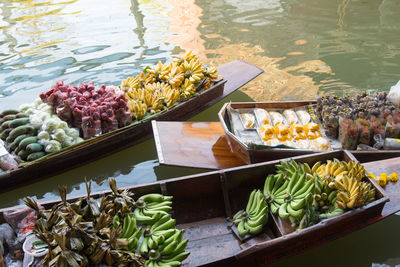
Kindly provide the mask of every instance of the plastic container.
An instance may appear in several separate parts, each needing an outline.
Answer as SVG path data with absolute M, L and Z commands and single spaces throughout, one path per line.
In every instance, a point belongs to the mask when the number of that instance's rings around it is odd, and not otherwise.
M 29 266 L 35 261 L 37 261 L 37 258 L 42 258 L 48 253 L 48 249 L 46 249 L 43 251 L 38 253 L 33 249 L 32 244 L 34 241 L 41 240 L 38 238 L 33 234 L 28 236 L 27 236 L 23 244 L 22 248 L 24 252 L 23 266 Z

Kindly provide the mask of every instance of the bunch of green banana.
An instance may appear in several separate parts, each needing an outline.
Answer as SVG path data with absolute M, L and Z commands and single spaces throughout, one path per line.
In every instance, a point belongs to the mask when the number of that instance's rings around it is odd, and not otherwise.
M 302 169 L 298 169 L 291 178 L 286 189 L 286 194 L 284 198 L 285 202 L 279 207 L 278 211 L 278 215 L 283 219 L 291 219 L 292 223 L 300 221 L 304 215 L 307 207 L 311 206 L 313 200 L 314 190 L 314 185 L 313 180 L 307 178 L 307 174 Z
M 168 215 L 168 213 L 172 208 L 172 197 L 154 193 L 155 194 L 148 194 L 141 197 L 135 202 L 136 208 L 133 214 L 138 222 L 144 224 L 153 224 L 157 221 L 164 215 Z
M 319 218 L 320 220 L 327 219 L 337 216 L 345 212 L 344 211 L 344 210 L 339 208 L 337 205 L 334 205 L 330 207 L 325 213 L 321 213 L 319 214 Z
M 169 233 L 173 232 L 177 229 L 174 228 L 176 220 L 171 218 L 170 214 L 163 214 L 161 218 L 151 226 L 145 228 L 144 233 L 144 238 L 142 242 L 140 247 L 140 251 L 142 255 L 147 255 L 148 251 L 153 248 L 153 242 L 157 246 L 161 242 L 169 237 Z
M 243 237 L 247 234 L 255 235 L 261 233 L 263 229 L 263 226 L 267 223 L 268 219 L 268 207 L 263 195 L 260 190 L 253 190 L 250 195 L 249 200 L 246 207 L 246 210 L 241 210 L 235 214 L 232 221 L 236 224 L 239 235 Z
M 310 206 L 306 208 L 304 213 L 299 222 L 298 225 L 297 229 L 303 229 L 313 225 L 319 222 L 319 215 L 315 207 L 311 205 Z
M 136 221 L 135 217 L 129 214 L 125 214 L 122 225 L 121 224 L 120 218 L 118 214 L 115 214 L 112 221 L 113 228 L 117 229 L 121 229 L 120 234 L 116 241 L 115 245 L 116 249 L 123 249 L 135 252 L 139 244 L 139 240 L 142 234 L 142 229 L 137 227 Z
M 172 231 L 166 230 L 162 235 L 158 235 L 165 238 L 159 238 L 158 236 L 154 239 L 159 240 L 152 242 L 153 238 L 149 239 L 148 246 L 150 249 L 148 254 L 149 258 L 145 263 L 145 266 L 158 267 L 176 266 L 180 266 L 182 261 L 188 257 L 190 253 L 183 250 L 187 247 L 188 239 L 183 240 L 184 230 L 173 229 Z
M 287 188 L 289 182 L 286 178 L 288 177 L 281 173 L 273 175 L 269 175 L 265 180 L 263 193 L 267 202 L 270 206 L 270 209 L 273 214 L 276 214 L 280 206 L 280 205 L 284 204 L 284 198 L 286 194 L 286 186 Z
M 278 169 L 277 174 L 281 173 L 287 176 L 292 177 L 297 171 L 302 172 L 304 172 L 311 175 L 312 173 L 310 166 L 306 163 L 297 163 L 296 161 L 292 160 L 288 161 L 281 161 L 280 164 L 276 165 L 277 170 Z
M 331 207 L 335 205 L 336 200 L 337 190 L 330 188 L 326 182 L 326 180 L 322 178 L 316 173 L 314 173 L 314 182 L 315 188 L 314 195 L 313 206 L 315 206 L 318 211 L 323 212 L 327 212 Z

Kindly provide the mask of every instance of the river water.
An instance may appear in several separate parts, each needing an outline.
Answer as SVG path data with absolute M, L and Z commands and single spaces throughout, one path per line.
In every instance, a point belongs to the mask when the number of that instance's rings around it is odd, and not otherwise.
M 353 93 L 360 90 L 373 90 L 388 91 L 400 78 L 400 39 L 398 34 L 400 29 L 400 0 L 250 0 L 246 1 L 230 0 L 170 0 L 166 1 L 136 0 L 70 0 L 2 0 L 0 6 L 0 110 L 30 102 L 58 80 L 76 84 L 87 81 L 118 85 L 125 77 L 135 75 L 148 65 L 167 60 L 186 51 L 192 50 L 208 63 L 219 65 L 238 58 L 243 59 L 264 69 L 265 73 L 223 101 L 193 118 L 194 121 L 217 121 L 217 112 L 225 101 L 250 101 L 315 99 L 317 95 L 328 93 Z M 0 208 L 22 203 L 22 197 L 29 196 L 42 200 L 57 198 L 57 184 L 67 184 L 69 195 L 83 194 L 85 188 L 83 182 L 84 176 L 94 181 L 93 187 L 95 191 L 108 188 L 107 178 L 116 178 L 118 186 L 125 186 L 196 173 L 204 171 L 183 168 L 159 166 L 153 139 L 84 166 L 16 190 L 0 195 Z M 333 242 L 279 262 L 273 266 L 382 266 L 394 266 L 400 263 L 399 233 L 400 216 L 393 216 L 383 221 Z

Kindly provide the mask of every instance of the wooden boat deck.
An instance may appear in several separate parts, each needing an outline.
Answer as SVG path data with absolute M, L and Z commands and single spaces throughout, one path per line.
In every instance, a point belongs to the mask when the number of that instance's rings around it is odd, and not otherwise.
M 159 160 L 160 164 L 210 169 L 222 169 L 235 167 L 245 165 L 245 162 L 236 156 L 230 149 L 224 136 L 223 128 L 219 122 L 166 122 L 152 121 L 153 131 Z

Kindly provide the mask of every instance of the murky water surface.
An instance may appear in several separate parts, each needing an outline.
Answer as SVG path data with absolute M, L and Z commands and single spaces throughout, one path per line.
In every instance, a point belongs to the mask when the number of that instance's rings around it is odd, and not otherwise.
M 0 110 L 31 101 L 59 79 L 76 84 L 87 81 L 117 85 L 124 77 L 135 74 L 148 65 L 167 60 L 185 50 L 194 50 L 204 61 L 218 65 L 239 58 L 246 60 L 264 69 L 265 73 L 227 99 L 195 117 L 193 120 L 217 120 L 217 111 L 225 101 L 314 99 L 318 94 L 331 93 L 342 94 L 368 89 L 388 91 L 390 87 L 400 79 L 400 19 L 400 0 L 251 0 L 247 1 L 229 0 L 170 0 L 166 1 L 136 0 L 93 0 L 2 0 L 0 6 Z M 23 196 L 33 196 L 39 199 L 56 199 L 58 184 L 66 184 L 71 195 L 82 194 L 84 190 L 83 177 L 94 179 L 94 190 L 107 189 L 107 178 L 116 178 L 119 186 L 125 186 L 190 174 L 203 171 L 183 168 L 159 166 L 153 139 L 131 148 L 65 173 L 4 194 L 0 195 L 0 208 L 21 203 Z M 275 264 L 273 266 L 382 266 L 393 266 L 400 264 L 399 233 L 398 228 L 400 217 L 394 215 L 384 221 L 338 240 Z

